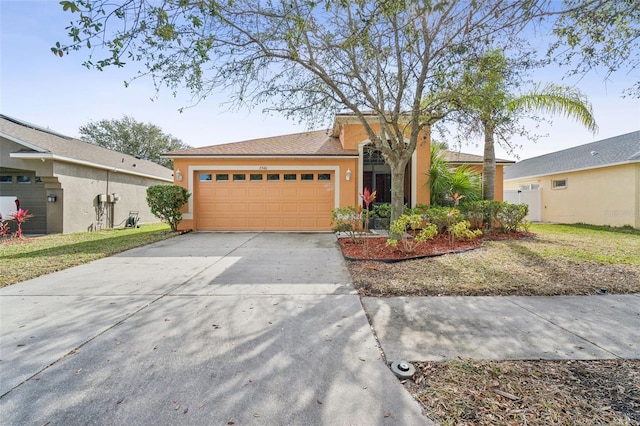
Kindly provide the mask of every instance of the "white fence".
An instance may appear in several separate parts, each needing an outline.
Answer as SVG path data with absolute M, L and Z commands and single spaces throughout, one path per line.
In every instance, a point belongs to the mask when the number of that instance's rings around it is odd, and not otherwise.
M 529 208 L 529 213 L 526 219 L 533 222 L 537 222 L 542 221 L 541 189 L 532 189 L 530 190 L 505 190 L 503 195 L 504 201 L 514 204 L 527 204 Z

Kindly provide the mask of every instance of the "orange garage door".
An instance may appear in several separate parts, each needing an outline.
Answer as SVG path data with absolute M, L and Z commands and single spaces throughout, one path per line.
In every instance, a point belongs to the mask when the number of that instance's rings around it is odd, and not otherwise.
M 334 171 L 271 171 L 267 172 L 208 171 L 195 173 L 196 182 L 194 196 L 196 226 L 198 230 L 329 230 L 331 226 L 331 211 L 334 207 Z

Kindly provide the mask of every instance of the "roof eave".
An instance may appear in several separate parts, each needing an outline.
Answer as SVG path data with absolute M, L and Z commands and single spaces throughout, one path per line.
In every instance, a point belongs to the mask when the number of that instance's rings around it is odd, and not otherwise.
M 2 137 L 20 145 L 33 150 L 39 153 L 44 153 L 48 152 L 47 150 L 38 146 L 20 139 L 6 133 L 2 132 L 0 132 L 0 137 Z
M 549 172 L 531 175 L 517 177 L 511 178 L 505 178 L 504 181 L 513 181 L 525 179 L 529 179 L 538 178 L 546 176 L 559 174 L 566 173 L 570 173 L 603 168 L 612 167 L 630 164 L 640 163 L 640 159 L 635 160 L 619 162 L 587 167 L 573 169 L 569 169 Z
M 306 158 L 304 159 L 313 158 L 357 158 L 359 154 L 355 153 L 356 154 L 311 154 L 307 155 L 295 154 L 186 154 L 182 155 L 178 154 L 162 154 L 161 157 L 164 158 L 175 159 L 182 158 Z
M 44 161 L 48 160 L 52 160 L 90 167 L 103 170 L 126 174 L 168 182 L 173 182 L 173 179 L 145 173 L 137 172 L 115 167 L 108 166 L 100 164 L 57 155 L 50 153 L 26 153 L 18 152 L 16 153 L 10 153 L 10 157 L 13 158 L 28 160 L 40 160 Z
M 468 161 L 457 160 L 453 161 L 447 161 L 448 164 L 455 165 L 463 165 L 467 164 L 476 165 L 482 165 L 484 161 Z M 501 164 L 503 165 L 508 164 L 515 164 L 516 162 L 517 161 L 509 160 L 503 160 L 499 161 L 496 161 L 496 165 Z

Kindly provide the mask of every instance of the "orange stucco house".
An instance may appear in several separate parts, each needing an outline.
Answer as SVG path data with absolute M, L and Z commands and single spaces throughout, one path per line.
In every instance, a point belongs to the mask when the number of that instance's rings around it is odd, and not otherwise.
M 362 125 L 355 116 L 348 114 L 337 114 L 332 130 L 314 131 L 190 149 L 171 152 L 163 155 L 174 160 L 174 183 L 186 188 L 192 195 L 184 209 L 180 229 L 250 231 L 263 230 L 326 231 L 331 229 L 331 212 L 334 208 L 360 204 L 359 194 L 366 188 L 378 191 L 376 202 L 390 202 L 391 177 L 389 168 L 377 151 L 369 148 L 369 139 Z M 426 172 L 429 167 L 430 136 L 427 130 L 419 139 L 419 143 L 407 168 L 405 178 L 405 201 L 410 206 L 430 203 Z

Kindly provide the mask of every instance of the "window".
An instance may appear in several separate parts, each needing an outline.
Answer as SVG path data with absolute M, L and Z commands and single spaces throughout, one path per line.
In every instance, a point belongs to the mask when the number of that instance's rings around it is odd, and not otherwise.
M 297 179 L 297 175 L 295 174 L 284 174 L 284 181 L 296 181 Z
M 314 179 L 314 174 L 301 174 L 301 180 L 304 181 L 313 181 Z
M 233 174 L 233 181 L 245 181 L 246 179 L 246 174 Z
M 9 183 L 9 184 L 13 182 L 13 176 L 11 175 L 0 175 L 0 183 Z
M 536 190 L 540 189 L 540 184 L 538 183 L 531 183 L 527 184 L 521 184 L 519 187 L 520 190 Z
M 16 180 L 18 184 L 30 184 L 31 182 L 31 176 L 22 175 L 18 175 Z
M 331 180 L 331 176 L 330 173 L 319 173 L 318 176 L 318 180 L 321 181 L 329 181 Z
M 35 178 L 35 182 L 36 184 L 41 183 L 42 183 L 42 181 L 41 177 L 37 176 Z
M 212 174 L 208 173 L 210 174 L 204 173 L 200 173 L 199 176 L 199 181 L 203 182 L 208 181 L 212 181 Z
M 363 153 L 363 165 L 385 165 L 386 163 L 382 155 L 382 153 L 371 146 L 365 146 Z
M 565 179 L 560 179 L 556 180 L 552 180 L 552 188 L 555 189 L 565 189 L 567 186 L 567 180 Z
M 262 181 L 263 179 L 263 174 L 250 174 L 250 180 L 253 181 Z
M 228 181 L 229 179 L 229 178 L 228 174 L 216 174 L 216 181 Z
M 269 173 L 271 174 L 267 174 L 267 181 L 279 181 L 280 179 L 280 174 L 275 173 L 277 174 Z

